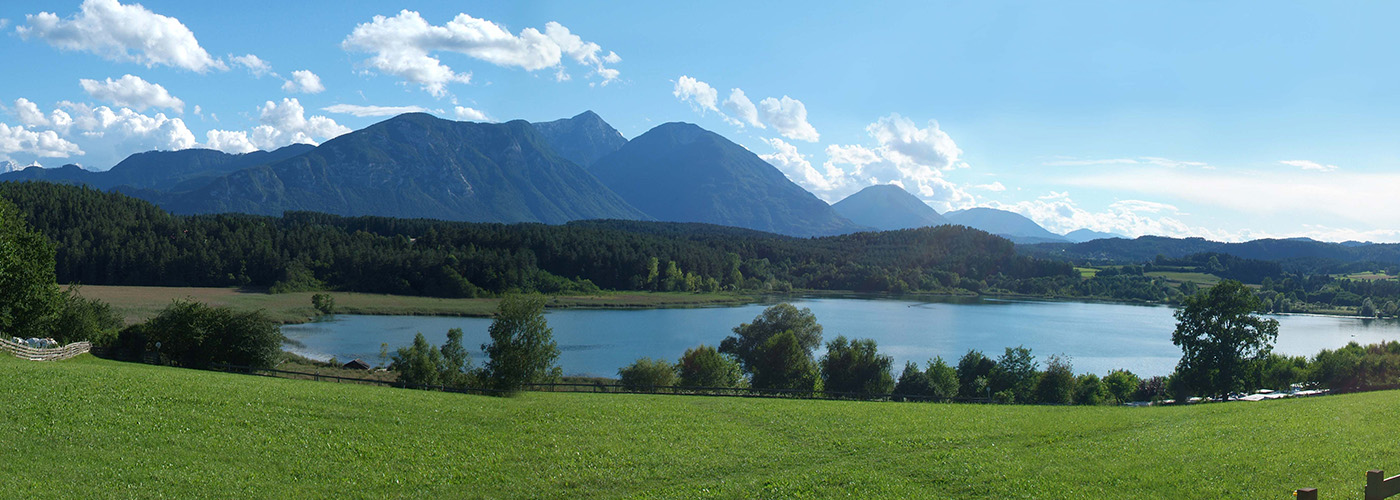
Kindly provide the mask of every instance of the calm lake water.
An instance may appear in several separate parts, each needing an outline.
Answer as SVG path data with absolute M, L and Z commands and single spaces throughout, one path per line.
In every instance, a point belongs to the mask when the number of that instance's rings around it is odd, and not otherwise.
M 896 376 L 906 360 L 921 364 L 938 355 L 953 364 L 969 349 L 978 349 L 995 359 L 1006 347 L 1027 346 L 1042 364 L 1049 354 L 1068 354 L 1077 373 L 1104 373 L 1122 367 L 1144 376 L 1170 374 L 1180 356 L 1180 350 L 1169 341 L 1175 324 L 1170 307 L 1096 303 L 983 299 L 934 302 L 875 299 L 823 298 L 794 300 L 796 306 L 810 308 L 824 328 L 824 341 L 840 336 L 875 339 L 881 351 L 895 358 Z M 686 309 L 623 310 L 551 310 L 545 315 L 561 351 L 559 364 L 567 375 L 616 376 L 617 369 L 645 356 L 675 361 L 686 349 L 702 344 L 717 346 L 738 324 L 752 321 L 768 304 Z M 469 350 L 489 341 L 487 318 L 336 315 L 319 322 L 281 327 L 287 337 L 302 345 L 285 348 L 312 358 L 362 359 L 377 365 L 381 342 L 389 344 L 391 350 L 410 344 L 415 334 L 422 331 L 434 345 L 445 343 L 447 329 L 462 328 Z M 1280 321 L 1280 333 L 1274 351 L 1291 355 L 1311 355 L 1325 348 L 1337 348 L 1352 340 L 1363 344 L 1400 339 L 1400 321 L 1286 315 L 1274 317 Z M 485 355 L 474 351 L 473 362 L 480 367 Z

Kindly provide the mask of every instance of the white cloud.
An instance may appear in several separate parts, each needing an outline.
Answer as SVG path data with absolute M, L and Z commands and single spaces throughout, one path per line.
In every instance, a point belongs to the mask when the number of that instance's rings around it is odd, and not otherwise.
M 289 93 L 301 93 L 314 94 L 322 92 L 325 88 L 319 76 L 308 70 L 297 70 L 292 73 L 292 78 L 284 83 L 282 90 Z
M 826 174 L 817 171 L 807 159 L 798 151 L 796 147 L 780 139 L 762 139 L 775 150 L 775 154 L 760 155 L 761 158 L 778 168 L 790 179 L 810 191 L 821 193 L 829 192 L 837 189 L 848 180 L 840 168 L 835 168 L 828 164 Z
M 296 98 L 284 98 L 280 103 L 269 101 L 259 108 L 260 118 L 260 125 L 254 127 L 249 136 L 249 140 L 260 149 L 268 151 L 294 143 L 303 143 L 316 145 L 323 141 L 352 131 L 325 116 L 316 116 L 306 117 L 304 108 Z
M 170 94 L 163 86 L 149 82 L 139 77 L 128 74 L 117 80 L 108 78 L 101 82 L 89 79 L 80 79 L 80 85 L 92 98 L 119 106 L 126 106 L 141 112 L 149 108 L 166 108 L 182 112 L 184 102 Z
M 1150 165 L 1171 168 L 1194 167 L 1211 168 L 1206 162 L 1177 160 L 1160 157 L 1117 158 L 1101 159 L 1078 159 L 1067 157 L 1062 157 L 1058 159 L 1042 163 L 1046 166 L 1094 166 L 1117 165 Z
M 73 113 L 73 128 L 77 130 L 89 149 L 95 149 L 104 154 L 98 156 L 95 160 L 115 162 L 132 153 L 152 149 L 175 150 L 188 149 L 196 144 L 195 137 L 180 118 L 167 117 L 164 113 L 146 115 L 125 107 L 115 110 L 105 106 L 92 107 L 88 104 L 63 101 L 59 104 Z
M 206 131 L 206 140 L 204 147 L 234 154 L 239 154 L 257 151 L 258 149 L 249 138 L 246 132 L 242 131 L 233 131 L 219 130 L 218 129 Z
M 1300 168 L 1304 170 L 1308 170 L 1324 172 L 1330 172 L 1338 169 L 1337 165 L 1323 164 L 1306 160 L 1285 160 L 1279 162 L 1282 164 Z
M 49 158 L 66 158 L 71 156 L 84 154 L 77 144 L 60 137 L 58 133 L 52 130 L 37 131 L 27 129 L 23 126 L 12 127 L 0 122 L 0 160 L 8 160 L 8 154 L 20 153 Z
M 800 101 L 784 95 L 781 99 L 765 98 L 759 104 L 759 110 L 763 121 L 771 125 L 781 134 L 789 139 L 815 142 L 819 140 L 819 133 L 807 120 L 807 112 L 804 104 Z
M 995 192 L 1002 192 L 1006 190 L 1006 188 L 1003 184 L 998 181 L 993 182 L 988 184 L 982 184 L 974 186 L 976 188 L 990 191 Z
M 899 166 L 906 177 L 921 178 L 928 178 L 941 171 L 955 167 L 962 152 L 947 133 L 941 130 L 936 122 L 930 121 L 926 128 L 920 129 L 914 122 L 897 114 L 891 114 L 868 126 L 866 130 L 878 143 L 881 156 Z
M 243 56 L 230 56 L 229 58 L 232 62 L 245 68 L 255 77 L 260 78 L 265 75 L 271 74 L 275 75 L 270 64 L 257 56 L 252 54 L 247 54 Z
M 1305 171 L 1280 172 L 1224 172 L 1208 170 L 1123 169 L 1119 171 L 1065 178 L 1062 182 L 1068 185 L 1112 190 L 1118 193 L 1139 193 L 1154 197 L 1184 200 L 1193 204 L 1219 208 L 1235 214 L 1290 218 L 1300 224 L 1315 223 L 1322 220 L 1339 221 L 1352 221 L 1374 227 L 1400 227 L 1400 197 L 1394 196 L 1394 186 L 1400 186 L 1400 174 L 1337 172 L 1322 177 Z
M 717 112 L 718 94 L 717 90 L 708 84 L 691 77 L 683 75 L 674 82 L 673 95 L 682 101 L 688 103 L 703 114 L 707 110 Z
M 602 54 L 602 48 L 595 43 L 584 41 L 561 24 L 554 22 L 547 23 L 543 33 L 534 28 L 526 28 L 514 35 L 498 24 L 462 13 L 442 26 L 431 25 L 417 11 L 403 10 L 396 17 L 375 16 L 370 22 L 359 24 L 341 44 L 346 51 L 366 52 L 374 54 L 364 64 L 377 71 L 400 77 L 439 97 L 446 95 L 446 85 L 453 83 L 470 83 L 471 73 L 457 73 L 433 54 L 443 52 L 458 53 L 499 66 L 520 68 L 530 72 L 554 67 L 558 79 L 566 80 L 562 59 L 566 55 L 579 64 L 586 65 L 605 85 L 618 77 L 618 71 L 605 65 L 620 62 L 620 57 L 613 53 Z
M 31 128 L 51 128 L 62 134 L 66 134 L 73 121 L 72 117 L 66 111 L 55 109 L 46 117 L 36 104 L 24 98 L 18 98 L 15 102 L 15 113 L 21 124 Z
M 1110 205 L 1106 210 L 1094 212 L 1080 208 L 1067 192 L 1052 192 L 1033 200 L 1011 203 L 989 202 L 990 207 L 1019 213 L 1031 219 L 1052 232 L 1063 234 L 1080 229 L 1108 232 L 1134 237 L 1146 234 L 1177 237 L 1200 236 L 1223 241 L 1235 241 L 1244 235 L 1190 226 L 1172 215 L 1178 215 L 1176 207 L 1163 203 L 1139 200 L 1121 200 Z
M 27 15 L 25 25 L 16 28 L 16 32 L 25 39 L 39 38 L 60 49 L 90 52 L 112 61 L 140 63 L 147 66 L 164 65 L 202 73 L 212 69 L 227 70 L 226 64 L 213 58 L 200 46 L 193 33 L 176 18 L 156 14 L 139 4 L 123 5 L 116 0 L 84 0 L 80 12 L 65 19 L 49 12 Z
M 484 122 L 488 122 L 492 121 L 488 115 L 482 111 L 470 107 L 456 106 L 454 109 L 454 114 L 458 120 Z
M 382 106 L 364 105 L 336 104 L 322 108 L 324 111 L 341 114 L 349 114 L 358 117 L 371 117 L 394 116 L 406 113 L 423 112 L 429 112 L 429 109 L 417 106 Z
M 733 88 L 730 95 L 723 103 L 724 108 L 730 112 L 740 124 L 745 124 L 761 129 L 766 128 L 759 117 L 757 108 L 741 89 L 737 88 Z

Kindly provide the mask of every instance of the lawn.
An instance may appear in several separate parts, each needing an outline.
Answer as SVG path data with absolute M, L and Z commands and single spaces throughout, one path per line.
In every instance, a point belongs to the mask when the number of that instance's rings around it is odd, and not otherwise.
M 109 303 L 129 323 L 136 323 L 155 315 L 173 300 L 189 298 L 216 306 L 227 306 L 241 310 L 263 310 L 275 321 L 282 323 L 299 323 L 309 321 L 319 313 L 311 304 L 312 292 L 271 294 L 260 291 L 228 288 L 122 286 L 84 285 L 80 289 L 82 295 Z M 497 299 L 456 299 L 343 292 L 325 292 L 334 296 L 338 313 L 355 314 L 428 315 L 453 316 L 490 316 L 495 309 Z M 641 308 L 684 307 L 744 303 L 754 299 L 743 295 L 651 292 L 605 292 L 600 294 L 575 296 L 550 296 L 547 307 Z
M 1156 408 L 999 406 L 784 400 L 706 397 L 531 393 L 509 399 L 216 373 L 106 361 L 84 356 L 67 362 L 42 362 L 0 358 L 0 378 L 9 381 L 0 394 L 0 497 L 127 498 L 131 497 L 306 498 L 344 497 L 499 498 L 1288 498 L 1296 487 L 1320 486 L 1324 498 L 1358 497 L 1368 468 L 1400 469 L 1392 440 L 1379 438 L 1400 427 L 1400 393 L 1384 392 L 1294 400 Z
M 1188 281 L 1193 282 L 1197 285 L 1204 288 L 1213 286 L 1219 282 L 1221 278 L 1213 274 L 1194 272 L 1168 271 L 1160 271 L 1144 273 L 1149 277 L 1159 277 L 1179 286 L 1181 284 Z

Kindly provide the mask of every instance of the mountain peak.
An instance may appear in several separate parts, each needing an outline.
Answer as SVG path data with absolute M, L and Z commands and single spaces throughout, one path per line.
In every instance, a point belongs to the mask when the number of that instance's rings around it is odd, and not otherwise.
M 587 110 L 571 118 L 531 124 L 545 139 L 555 151 L 563 157 L 581 166 L 588 167 L 604 156 L 621 148 L 627 141 L 621 134 L 593 111 Z
M 868 186 L 833 205 L 833 209 L 843 216 L 859 224 L 885 230 L 906 229 L 949 224 L 949 221 L 939 214 L 935 210 L 900 186 L 892 184 L 881 184 Z
M 1017 243 L 1067 242 L 1064 237 L 1050 232 L 1023 215 L 1012 212 L 985 207 L 976 207 L 968 209 L 950 212 L 944 215 L 953 223 L 968 226 L 1005 237 Z
M 868 229 L 840 216 L 827 204 L 788 179 L 781 171 L 742 146 L 693 124 L 674 122 L 660 125 L 633 139 L 617 151 L 599 160 L 590 169 L 601 181 L 637 208 L 663 221 L 712 223 L 798 236 L 839 234 Z

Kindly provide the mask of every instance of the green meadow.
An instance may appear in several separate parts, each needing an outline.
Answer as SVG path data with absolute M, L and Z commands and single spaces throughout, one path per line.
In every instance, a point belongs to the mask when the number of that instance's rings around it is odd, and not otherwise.
M 1359 496 L 1367 468 L 1400 468 L 1391 433 L 1400 426 L 1400 393 L 1380 392 L 1277 401 L 1149 408 L 1012 406 L 559 393 L 532 393 L 502 398 L 249 376 L 107 361 L 86 355 L 65 362 L 32 362 L 0 357 L 0 457 L 0 498 L 269 497 L 562 498 L 1289 498 L 1294 487 L 1321 487 L 1325 499 Z

